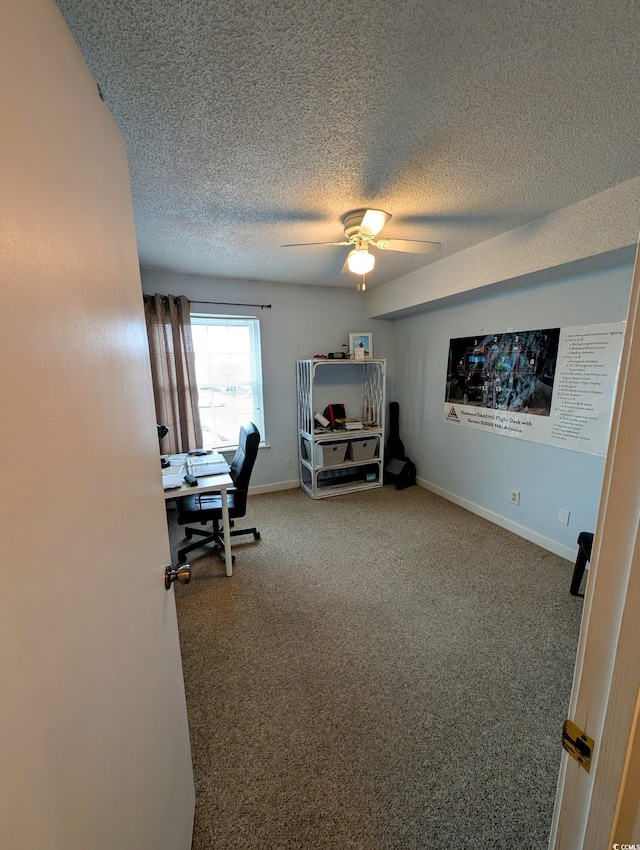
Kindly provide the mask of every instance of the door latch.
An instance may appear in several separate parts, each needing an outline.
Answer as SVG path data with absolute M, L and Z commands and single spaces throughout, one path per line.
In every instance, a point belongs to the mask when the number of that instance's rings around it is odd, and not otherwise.
M 562 737 L 562 746 L 568 753 L 574 759 L 588 772 L 590 771 L 592 755 L 595 743 L 593 739 L 591 738 L 573 722 L 567 719 L 564 723 Z

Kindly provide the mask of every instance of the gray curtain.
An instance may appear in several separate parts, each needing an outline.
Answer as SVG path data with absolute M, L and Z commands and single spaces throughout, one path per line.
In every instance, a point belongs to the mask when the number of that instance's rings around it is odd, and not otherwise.
M 202 433 L 198 405 L 197 386 L 195 376 L 195 360 L 190 319 L 190 304 L 185 296 L 144 295 L 144 302 L 156 412 L 157 423 L 168 426 L 169 432 L 160 442 L 161 454 L 174 454 L 202 447 Z

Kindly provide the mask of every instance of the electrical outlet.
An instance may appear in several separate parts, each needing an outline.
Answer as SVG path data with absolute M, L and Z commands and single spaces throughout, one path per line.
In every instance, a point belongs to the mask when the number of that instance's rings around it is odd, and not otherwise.
M 286 458 L 285 461 L 285 469 L 292 469 L 292 459 L 290 458 Z
M 510 493 L 510 502 L 515 505 L 519 505 L 520 503 L 520 491 L 512 490 Z
M 570 512 L 571 511 L 560 509 L 558 513 L 558 522 L 564 525 L 569 526 Z

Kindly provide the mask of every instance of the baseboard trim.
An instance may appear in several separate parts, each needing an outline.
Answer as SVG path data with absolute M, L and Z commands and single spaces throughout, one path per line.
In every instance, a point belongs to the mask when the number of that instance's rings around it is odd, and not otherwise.
M 300 487 L 300 483 L 298 479 L 290 480 L 291 481 L 277 482 L 272 484 L 258 485 L 254 487 L 250 485 L 249 492 L 250 495 L 255 495 L 297 488 Z
M 485 508 L 446 490 L 421 478 L 417 478 L 416 483 L 421 487 L 428 490 L 501 527 L 571 562 L 575 561 L 577 551 L 558 543 Z

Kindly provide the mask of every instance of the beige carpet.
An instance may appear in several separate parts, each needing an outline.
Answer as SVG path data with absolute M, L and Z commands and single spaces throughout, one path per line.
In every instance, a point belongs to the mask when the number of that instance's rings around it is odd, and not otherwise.
M 227 580 L 218 557 L 194 552 L 192 584 L 176 590 L 197 795 L 193 850 L 312 850 L 400 850 L 452 848 L 546 849 L 561 752 L 560 736 L 570 691 L 583 600 L 568 595 L 573 565 L 419 488 L 397 491 L 387 488 L 315 501 L 298 490 L 251 497 L 246 523 L 259 525 L 263 539 L 235 544 L 235 575 Z M 172 546 L 181 539 L 183 530 L 172 524 Z

